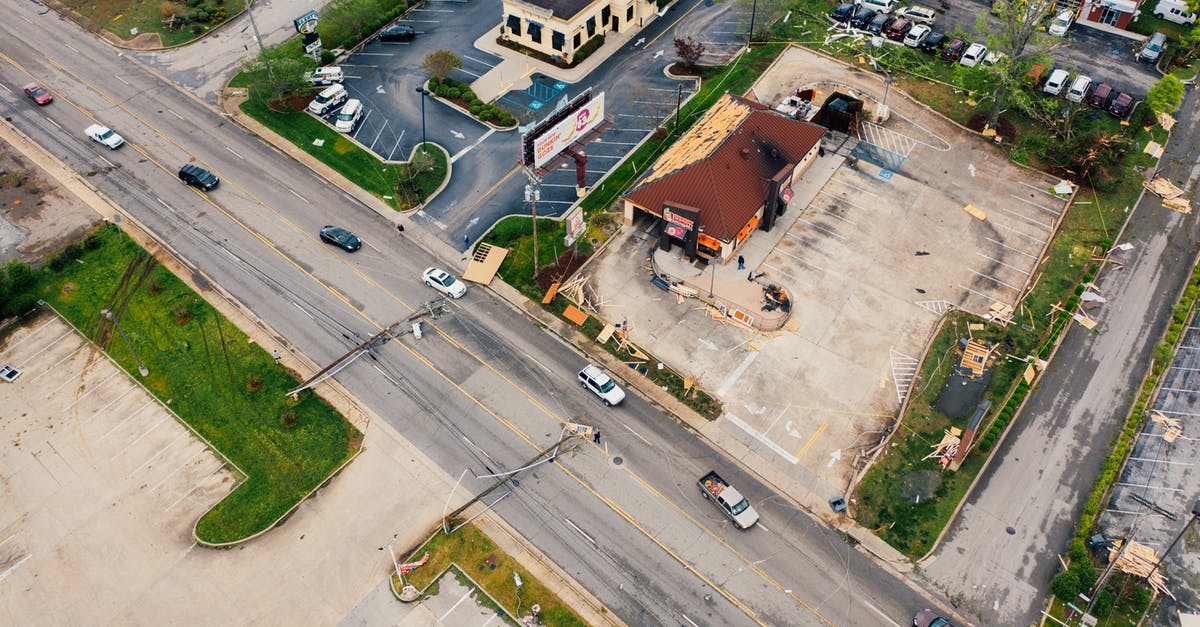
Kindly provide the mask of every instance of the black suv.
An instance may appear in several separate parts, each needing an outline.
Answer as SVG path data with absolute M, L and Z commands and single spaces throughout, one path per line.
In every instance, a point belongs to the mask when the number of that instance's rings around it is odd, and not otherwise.
M 849 23 L 857 8 L 856 4 L 850 3 L 844 3 L 833 9 L 829 15 L 830 19 L 834 22 L 844 24 Z
M 867 26 L 876 15 L 875 11 L 869 8 L 860 6 L 851 19 L 850 24 L 852 28 L 860 30 L 865 29 Z
M 928 54 L 935 54 L 939 53 L 941 49 L 948 41 L 948 37 L 944 33 L 937 31 L 931 31 L 924 41 L 919 44 L 919 49 Z
M 209 171 L 193 164 L 187 164 L 182 166 L 178 174 L 179 178 L 183 183 L 196 187 L 205 191 L 210 191 L 216 188 L 219 183 L 219 178 Z

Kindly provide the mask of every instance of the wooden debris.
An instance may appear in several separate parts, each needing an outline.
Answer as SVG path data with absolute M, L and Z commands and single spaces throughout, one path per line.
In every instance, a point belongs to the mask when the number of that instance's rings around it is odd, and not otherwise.
M 963 211 L 981 221 L 986 221 L 987 217 L 986 213 L 971 204 L 968 204 L 963 207 Z
M 1177 121 L 1169 113 L 1159 112 L 1157 115 L 1158 122 L 1165 130 L 1170 131 Z
M 1176 598 L 1167 587 L 1166 579 L 1161 570 L 1155 568 L 1160 561 L 1160 557 L 1154 549 L 1131 540 L 1126 550 L 1121 550 L 1124 540 L 1114 540 L 1109 552 L 1110 561 L 1115 560 L 1114 567 L 1120 571 L 1144 578 L 1149 577 L 1148 582 L 1157 591 L 1174 599 Z
M 960 368 L 969 372 L 972 379 L 981 377 L 985 369 L 988 360 L 993 349 L 984 344 L 973 339 L 967 341 L 960 363 Z
M 574 306 L 568 305 L 563 314 L 563 317 L 581 327 L 587 320 L 587 314 Z
M 1027 364 L 1027 367 L 1023 373 L 1023 378 L 1026 383 L 1031 385 L 1033 381 L 1036 376 L 1036 370 L 1034 364 Z
M 601 344 L 607 343 L 615 331 L 615 326 L 611 324 L 606 324 L 596 339 L 596 341 Z
M 1078 322 L 1080 325 L 1089 330 L 1093 330 L 1097 325 L 1097 321 L 1082 313 L 1077 313 L 1072 316 L 1074 320 Z
M 961 437 L 962 433 L 961 429 L 952 427 L 944 431 L 942 440 L 936 444 L 930 446 L 934 450 L 923 458 L 922 461 L 937 458 L 940 464 L 944 467 L 949 465 L 957 453 L 961 442 Z
M 1176 418 L 1167 416 L 1157 411 L 1151 411 L 1151 417 L 1152 421 L 1163 426 L 1165 431 L 1162 437 L 1168 443 L 1173 443 L 1183 432 L 1183 426 L 1181 421 Z
M 541 304 L 549 304 L 553 299 L 557 293 L 560 283 L 558 282 L 553 282 L 550 287 L 543 299 Z

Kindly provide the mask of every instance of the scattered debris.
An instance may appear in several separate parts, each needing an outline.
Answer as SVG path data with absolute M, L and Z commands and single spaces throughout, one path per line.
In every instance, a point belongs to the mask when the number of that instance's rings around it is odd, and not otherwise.
M 1173 443 L 1183 432 L 1182 422 L 1176 418 L 1167 416 L 1157 411 L 1151 411 L 1151 417 L 1152 421 L 1163 426 L 1165 431 L 1162 437 L 1168 443 Z
M 568 305 L 562 314 L 564 318 L 572 322 L 578 326 L 582 326 L 587 320 L 587 314 L 579 309 L 572 305 Z
M 1077 313 L 1072 316 L 1074 320 L 1078 322 L 1080 325 L 1089 330 L 1093 330 L 1097 325 L 1097 321 L 1082 313 Z
M 1160 158 L 1164 151 L 1164 147 L 1156 142 L 1154 141 L 1149 141 L 1143 150 L 1143 152 L 1150 155 L 1155 158 Z
M 463 273 L 462 279 L 485 285 L 490 284 L 504 259 L 510 251 L 506 248 L 484 243 L 480 243 L 473 252 L 471 262 Z
M 1004 327 L 1011 323 L 1014 311 L 1013 306 L 998 302 L 994 302 L 989 308 L 988 313 L 983 316 L 984 319 Z
M 610 323 L 606 323 L 599 335 L 597 336 L 596 341 L 601 344 L 607 343 L 615 331 L 615 326 Z
M 989 344 L 982 343 L 976 340 L 963 338 L 958 341 L 963 350 L 963 354 L 958 367 L 959 373 L 968 378 L 974 380 L 982 376 L 995 348 Z
M 955 427 L 951 427 L 945 430 L 941 441 L 931 446 L 934 451 L 925 456 L 922 461 L 936 458 L 943 467 L 949 466 L 957 453 L 961 442 L 962 430 Z
M 1158 122 L 1164 129 L 1169 131 L 1176 124 L 1176 119 L 1167 113 L 1159 112 L 1157 115 Z
M 987 217 L 986 213 L 971 204 L 966 204 L 962 210 L 981 221 L 986 221 Z
M 1148 190 L 1163 199 L 1162 205 L 1179 213 L 1190 214 L 1192 210 L 1190 202 L 1183 198 L 1184 191 L 1162 176 L 1156 176 L 1151 180 L 1143 183 L 1143 186 Z
M 1148 578 L 1149 584 L 1157 591 L 1174 599 L 1176 598 L 1167 587 L 1165 578 L 1160 569 L 1155 568 L 1161 560 L 1158 554 L 1153 548 L 1130 540 L 1128 547 L 1122 550 L 1125 540 L 1113 540 L 1109 553 L 1109 559 L 1114 562 L 1114 567 L 1120 571 L 1144 578 Z
M 1052 187 L 1052 192 L 1059 196 L 1070 196 L 1074 190 L 1074 185 L 1070 182 L 1064 179 L 1062 179 Z

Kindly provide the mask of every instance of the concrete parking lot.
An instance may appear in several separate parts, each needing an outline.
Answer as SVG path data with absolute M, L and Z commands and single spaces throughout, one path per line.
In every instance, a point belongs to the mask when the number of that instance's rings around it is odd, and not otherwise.
M 983 139 L 965 131 L 893 90 L 888 101 L 894 115 L 884 128 L 912 146 L 907 159 L 894 173 L 860 159 L 854 167 L 843 161 L 846 147 L 827 139 L 827 155 L 794 186 L 795 197 L 782 225 L 770 234 L 757 232 L 746 247 L 748 265 L 793 294 L 793 318 L 781 331 L 763 336 L 709 319 L 698 301 L 680 301 L 646 283 L 645 261 L 653 241 L 642 228 L 625 230 L 591 272 L 604 318 L 630 321 L 633 339 L 722 398 L 726 413 L 713 425 L 818 494 L 841 494 L 854 474 L 856 453 L 878 441 L 912 382 L 912 372 L 940 315 L 952 307 L 983 314 L 995 303 L 1013 305 L 1027 285 L 1067 203 L 1048 192 L 1056 180 L 1012 165 Z M 798 88 L 852 91 L 868 99 L 881 99 L 884 86 L 877 77 L 797 47 L 785 53 L 754 87 L 752 92 L 769 104 Z M 758 254 L 753 247 L 772 236 L 779 242 Z M 969 204 L 980 210 L 983 221 L 963 210 Z

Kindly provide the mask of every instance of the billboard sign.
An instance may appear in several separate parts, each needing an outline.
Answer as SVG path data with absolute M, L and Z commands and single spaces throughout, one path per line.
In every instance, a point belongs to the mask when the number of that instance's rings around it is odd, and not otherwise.
M 581 206 L 577 206 L 566 218 L 567 233 L 564 239 L 565 246 L 571 246 L 585 230 L 585 224 L 583 210 Z
M 294 26 L 297 32 L 301 34 L 311 34 L 315 32 L 318 23 L 319 15 L 315 10 L 311 10 L 298 18 L 294 19 Z
M 533 139 L 534 147 L 534 167 L 541 167 L 549 162 L 571 144 L 600 124 L 604 118 L 604 93 L 600 92 L 565 118 Z

